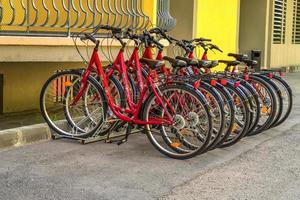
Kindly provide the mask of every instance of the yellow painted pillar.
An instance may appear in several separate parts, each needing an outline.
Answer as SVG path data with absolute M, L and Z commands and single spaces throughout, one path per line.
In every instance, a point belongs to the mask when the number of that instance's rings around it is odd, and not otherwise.
M 212 43 L 220 47 L 224 52 L 224 53 L 215 52 L 217 53 L 210 52 L 208 56 L 209 59 L 232 59 L 226 56 L 229 53 L 237 52 L 238 40 L 239 16 L 239 0 L 196 0 L 195 5 L 196 6 L 194 16 L 195 16 L 194 35 L 196 37 L 201 37 L 208 38 L 212 39 Z M 222 69 L 225 66 L 219 66 L 218 70 Z M 204 52 L 200 49 L 200 56 Z
M 143 1 L 143 8 L 145 15 L 149 16 L 153 26 L 155 27 L 156 26 L 157 16 L 156 14 L 157 10 L 157 0 L 146 0 L 148 1 Z

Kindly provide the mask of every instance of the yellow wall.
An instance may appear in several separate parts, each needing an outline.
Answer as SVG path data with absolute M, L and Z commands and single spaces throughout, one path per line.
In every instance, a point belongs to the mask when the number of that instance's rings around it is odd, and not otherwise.
M 157 0 L 146 0 L 148 1 L 143 1 L 143 6 L 145 15 L 149 16 L 152 22 L 152 26 L 153 24 L 155 27 L 156 22 L 157 14 L 156 16 L 157 4 Z
M 196 7 L 194 16 L 196 17 L 195 24 L 195 31 L 194 35 L 197 37 L 203 37 L 212 39 L 214 44 L 218 45 L 225 53 L 218 53 L 214 54 L 212 51 L 209 55 L 209 59 L 228 59 L 227 54 L 231 52 L 236 52 L 237 50 L 239 15 L 239 0 L 195 0 Z M 201 56 L 203 51 L 202 50 L 200 54 Z M 219 69 L 223 69 L 220 66 Z
M 69 38 L 47 38 L 17 37 L 13 36 L 9 37 L 0 36 L 0 74 L 4 75 L 3 96 L 3 109 L 5 113 L 13 112 L 17 112 L 29 110 L 34 110 L 39 108 L 39 94 L 43 85 L 49 76 L 59 69 L 81 68 L 84 67 L 73 45 L 73 41 Z M 142 0 L 145 14 L 149 16 L 152 21 L 156 23 L 156 0 Z M 10 22 L 12 14 L 7 0 L 0 0 L 0 2 L 6 9 L 3 23 Z M 19 0 L 13 0 L 15 6 L 19 14 L 16 15 L 16 23 L 21 23 L 25 12 L 21 12 L 21 5 Z M 45 1 L 47 7 L 51 10 L 49 20 L 49 24 L 54 24 L 56 15 L 51 6 L 51 1 Z M 49 31 L 65 31 L 64 28 L 36 27 L 31 27 L 30 30 Z M 26 27 L 6 26 L 0 26 L 0 30 L 26 30 Z M 41 8 L 39 19 L 36 25 L 40 25 L 44 22 L 46 14 Z M 57 24 L 62 26 L 66 19 L 66 13 L 61 12 L 61 17 Z M 76 19 L 74 11 L 71 11 L 71 25 Z M 62 10 L 61 0 L 56 0 L 58 9 Z M 34 22 L 34 14 L 31 10 L 30 23 Z M 36 7 L 42 8 L 41 1 L 36 1 Z M 83 17 L 79 19 L 78 25 L 83 23 Z M 120 47 L 112 48 L 113 54 Z M 81 52 L 85 52 L 85 46 L 81 46 Z M 82 1 L 85 9 L 87 6 L 86 1 Z M 102 54 L 102 61 L 107 61 Z M 77 8 L 78 6 L 78 1 L 74 1 Z M 104 17 L 103 23 L 106 23 L 106 18 Z M 87 24 L 92 20 L 89 17 Z M 113 46 L 119 43 L 112 43 Z M 99 0 L 96 2 L 102 2 Z M 93 2 L 93 0 L 88 1 Z M 0 98 L 2 98 L 1 93 Z

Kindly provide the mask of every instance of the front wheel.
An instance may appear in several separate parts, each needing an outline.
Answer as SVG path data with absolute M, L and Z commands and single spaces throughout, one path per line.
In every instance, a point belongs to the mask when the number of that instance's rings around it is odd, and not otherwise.
M 57 73 L 50 77 L 44 85 L 40 95 L 40 107 L 42 115 L 50 128 L 58 134 L 71 137 L 86 138 L 91 136 L 101 128 L 106 117 L 107 109 L 107 104 L 105 100 L 104 94 L 98 82 L 90 76 L 87 81 L 87 86 L 82 96 L 75 105 L 70 104 L 79 92 L 80 82 L 82 75 L 79 70 L 71 70 Z M 87 114 L 87 110 L 92 111 Z

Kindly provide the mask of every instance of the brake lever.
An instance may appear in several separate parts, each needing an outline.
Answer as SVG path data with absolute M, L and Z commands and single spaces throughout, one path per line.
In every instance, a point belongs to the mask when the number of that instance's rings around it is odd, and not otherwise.
M 214 49 L 219 51 L 219 52 L 223 53 L 223 52 L 217 45 L 213 45 L 212 43 L 211 47 Z
M 90 39 L 88 40 L 91 40 L 95 45 L 97 42 L 97 41 L 95 37 L 91 34 L 89 34 L 85 33 L 84 36 L 86 37 L 82 37 L 80 38 L 82 42 L 83 41 Z

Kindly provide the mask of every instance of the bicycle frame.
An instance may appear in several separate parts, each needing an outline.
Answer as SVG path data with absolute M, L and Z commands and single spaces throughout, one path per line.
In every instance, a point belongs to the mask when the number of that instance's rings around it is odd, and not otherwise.
M 146 46 L 144 53 L 143 52 L 143 57 L 149 59 L 153 59 L 153 55 L 152 50 L 153 47 L 149 46 L 147 48 Z M 169 77 L 170 79 L 171 75 L 170 69 L 169 71 L 165 65 L 161 68 L 162 72 L 168 79 Z M 161 50 L 159 50 L 156 56 L 156 60 L 162 61 L 163 59 L 163 51 Z M 180 104 L 181 108 L 184 108 L 184 105 L 185 99 L 179 97 L 181 96 L 177 94 L 175 94 L 175 98 L 179 98 L 181 100 Z M 194 83 L 194 89 L 195 88 L 197 89 L 200 88 L 195 86 L 196 85 L 201 82 L 196 81 L 198 82 L 197 83 Z M 168 80 L 168 82 L 172 82 L 174 80 Z M 192 101 L 191 99 L 188 100 Z
M 135 104 L 130 93 L 130 85 L 127 72 L 127 66 L 124 59 L 124 45 L 120 50 L 113 64 L 113 65 L 120 73 L 126 95 L 126 100 L 128 104 L 128 108 L 123 108 L 117 105 L 114 101 L 109 84 L 109 78 L 112 74 L 114 70 L 109 70 L 107 74 L 105 73 L 98 54 L 98 47 L 94 48 L 92 55 L 87 68 L 82 77 L 80 90 L 74 99 L 71 105 L 75 105 L 80 99 L 83 95 L 87 87 L 87 80 L 91 72 L 95 69 L 101 80 L 102 86 L 104 90 L 109 107 L 115 116 L 122 120 L 126 122 L 130 122 L 141 125 L 153 124 L 154 125 L 162 125 L 166 124 L 170 125 L 173 124 L 172 115 L 168 112 L 167 106 L 171 108 L 171 111 L 175 111 L 174 110 L 169 102 L 164 103 L 159 93 L 159 89 L 154 82 L 151 76 L 152 73 L 149 73 L 146 79 L 147 85 L 143 83 L 141 68 L 141 64 L 139 60 L 138 47 L 135 48 L 128 63 L 135 63 L 138 78 L 139 86 L 141 92 L 139 101 Z M 146 121 L 140 119 L 139 116 L 143 103 L 147 96 L 148 84 L 153 92 L 157 99 L 156 103 L 161 105 L 168 119 L 150 119 Z M 157 71 L 153 70 L 151 72 L 155 73 Z

